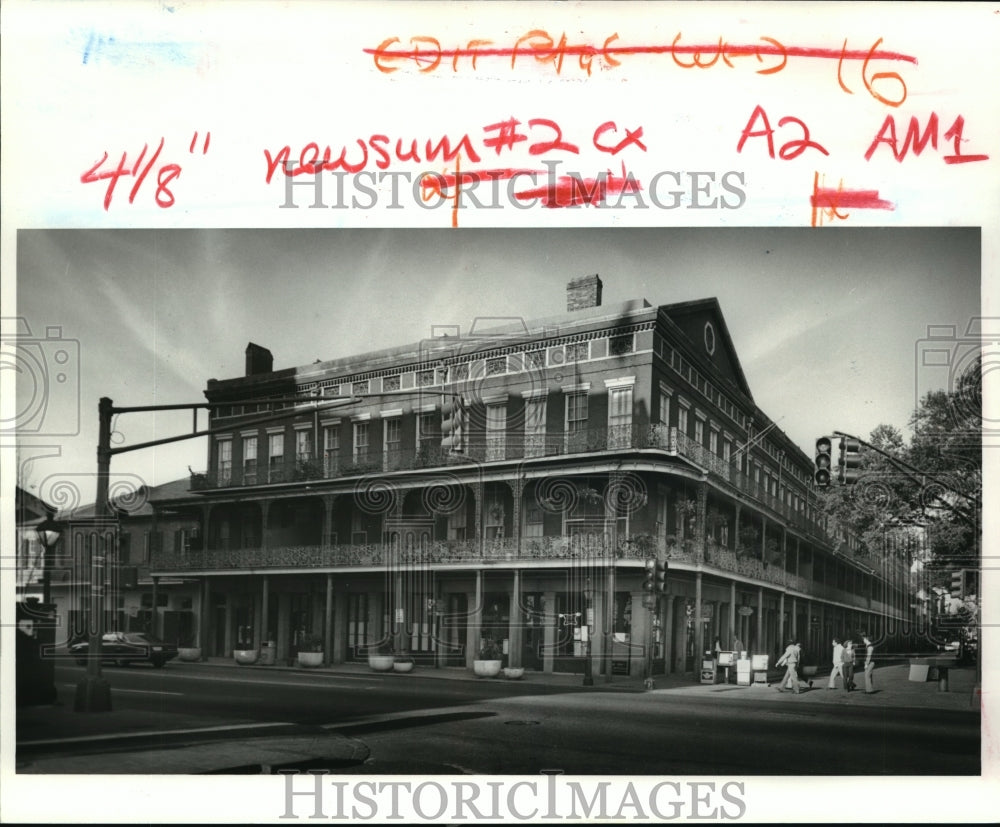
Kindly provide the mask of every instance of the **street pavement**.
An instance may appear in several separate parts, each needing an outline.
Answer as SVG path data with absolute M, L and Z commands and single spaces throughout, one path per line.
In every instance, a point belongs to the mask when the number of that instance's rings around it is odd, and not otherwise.
M 289 722 L 260 723 L 238 718 L 224 719 L 168 712 L 154 704 L 142 709 L 116 709 L 102 713 L 76 713 L 70 697 L 65 704 L 17 709 L 17 772 L 34 774 L 169 773 L 268 773 L 280 769 L 345 768 L 362 764 L 366 758 L 365 745 L 351 737 L 355 732 L 434 723 L 476 716 L 475 704 L 368 716 L 323 727 L 308 727 Z M 951 669 L 948 691 L 940 691 L 938 681 L 910 682 L 908 664 L 902 661 L 875 669 L 875 694 L 827 689 L 828 675 L 814 676 L 812 689 L 804 683 L 800 694 L 776 691 L 781 672 L 771 671 L 767 685 L 699 684 L 689 675 L 658 676 L 653 690 L 646 689 L 641 678 L 615 676 L 610 683 L 596 675 L 594 687 L 581 688 L 582 675 L 527 673 L 517 684 L 535 685 L 548 691 L 643 693 L 669 701 L 673 696 L 691 696 L 729 705 L 765 701 L 779 711 L 781 706 L 874 707 L 890 710 L 912 709 L 980 712 L 980 701 L 974 668 Z M 309 673 L 310 679 L 370 674 L 367 664 L 346 664 L 317 669 L 237 666 L 227 659 L 212 659 L 202 664 L 172 663 L 166 668 L 193 675 L 230 674 L 234 671 Z M 416 677 L 429 680 L 507 683 L 503 678 L 482 679 L 461 668 L 422 668 L 411 674 L 387 675 L 390 680 L 408 681 Z

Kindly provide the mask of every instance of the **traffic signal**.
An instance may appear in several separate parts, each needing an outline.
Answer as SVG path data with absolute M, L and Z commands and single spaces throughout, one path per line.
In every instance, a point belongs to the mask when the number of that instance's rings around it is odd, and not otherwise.
M 841 438 L 839 447 L 840 451 L 839 464 L 839 483 L 844 484 L 854 484 L 860 475 L 861 458 L 860 453 L 860 441 L 853 438 Z
M 441 447 L 444 452 L 460 453 L 464 451 L 464 428 L 465 410 L 460 397 L 451 397 L 444 400 L 442 406 Z
M 657 566 L 658 564 L 656 558 L 648 558 L 645 562 L 645 574 L 643 584 L 643 591 L 648 594 L 652 595 L 656 589 Z
M 655 565 L 654 593 L 661 595 L 666 594 L 667 587 L 666 582 L 667 578 L 668 564 L 666 560 L 656 560 Z
M 829 437 L 825 436 L 817 439 L 815 448 L 814 471 L 814 481 L 817 487 L 824 488 L 830 486 L 831 476 L 831 459 L 832 443 Z

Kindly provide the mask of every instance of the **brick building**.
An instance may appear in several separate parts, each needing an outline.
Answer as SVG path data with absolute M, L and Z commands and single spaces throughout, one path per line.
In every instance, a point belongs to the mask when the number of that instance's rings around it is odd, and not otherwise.
M 603 307 L 600 278 L 591 275 L 568 283 L 566 313 L 532 321 L 478 318 L 469 331 L 450 330 L 413 344 L 275 371 L 267 348 L 248 345 L 245 376 L 207 382 L 213 430 L 206 473 L 193 475 L 189 493 L 153 503 L 158 515 L 176 527 L 150 555 L 152 580 L 170 578 L 194 613 L 196 634 L 206 656 L 227 656 L 238 644 L 255 648 L 274 642 L 279 660 L 293 655 L 305 634 L 320 635 L 328 663 L 365 658 L 369 647 L 386 639 L 428 664 L 468 666 L 485 639 L 499 643 L 509 664 L 550 671 L 583 671 L 589 642 L 594 673 L 640 673 L 649 646 L 655 673 L 695 670 L 697 652 L 739 639 L 754 652 L 777 654 L 788 636 L 801 638 L 808 660 L 825 663 L 831 636 L 863 628 L 887 635 L 897 630 L 905 601 L 903 573 L 855 557 L 849 543 L 829 537 L 815 506 L 811 459 L 756 406 L 716 299 L 655 306 L 641 300 Z M 650 612 L 643 604 L 645 561 L 654 556 L 669 561 L 666 589 Z

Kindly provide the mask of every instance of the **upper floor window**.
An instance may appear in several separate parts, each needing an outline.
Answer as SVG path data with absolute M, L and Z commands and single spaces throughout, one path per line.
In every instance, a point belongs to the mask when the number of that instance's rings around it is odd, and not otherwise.
M 525 457 L 543 456 L 545 452 L 546 406 L 546 398 L 543 396 L 525 399 Z
M 700 445 L 704 445 L 704 427 L 705 423 L 704 420 L 696 416 L 695 421 L 695 429 L 694 440 Z
M 433 385 L 435 374 L 433 369 L 429 370 L 424 370 L 416 372 L 416 383 L 418 387 L 424 387 Z
M 388 376 L 383 378 L 383 391 L 389 392 L 390 391 L 396 391 L 400 390 L 400 378 L 399 374 L 394 376 Z
M 332 474 L 336 471 L 339 451 L 339 428 L 335 425 L 329 425 L 324 427 L 323 431 L 324 447 L 324 466 L 327 476 Z
M 506 406 L 502 404 L 487 404 L 486 409 L 486 460 L 491 461 L 505 459 L 506 438 Z
M 232 439 L 226 439 L 217 441 L 217 472 L 218 484 L 221 486 L 227 485 L 231 482 L 232 466 Z
M 384 451 L 389 452 L 399 450 L 401 439 L 401 421 L 399 417 L 392 417 L 384 420 Z
M 434 441 L 440 438 L 440 429 L 438 423 L 438 416 L 436 412 L 422 412 L 417 415 L 417 438 L 419 443 Z
M 271 433 L 268 438 L 268 478 L 270 482 L 280 481 L 282 476 L 284 453 L 284 433 Z
M 659 407 L 658 412 L 659 422 L 664 425 L 668 425 L 670 420 L 670 413 L 671 393 L 669 389 L 661 383 L 659 389 L 660 393 L 659 400 Z
M 370 444 L 369 440 L 370 436 L 369 421 L 354 422 L 354 455 L 356 459 L 360 456 L 367 454 Z
M 631 444 L 631 433 L 633 402 L 633 386 L 629 384 L 620 386 L 610 386 L 608 400 L 609 409 L 608 424 L 608 449 L 627 447 Z
M 719 431 L 714 428 L 710 428 L 709 437 L 709 449 L 712 454 L 718 455 L 719 451 Z
M 313 455 L 313 435 L 311 429 L 300 429 L 296 431 L 296 459 L 300 462 L 306 462 L 311 460 Z
M 681 434 L 688 435 L 688 430 L 689 410 L 682 400 L 678 410 L 678 430 Z
M 243 438 L 243 480 L 244 484 L 255 484 L 257 480 L 257 452 L 258 444 L 256 436 L 249 436 Z
M 588 396 L 586 391 L 574 391 L 566 394 L 565 400 L 566 408 L 566 432 L 569 436 L 586 430 L 588 416 Z

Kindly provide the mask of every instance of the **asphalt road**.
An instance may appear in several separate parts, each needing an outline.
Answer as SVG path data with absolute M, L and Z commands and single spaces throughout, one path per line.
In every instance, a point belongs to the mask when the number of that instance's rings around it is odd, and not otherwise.
M 335 769 L 339 773 L 454 774 L 535 774 L 548 769 L 574 774 L 960 775 L 980 773 L 980 721 L 975 714 L 931 709 L 845 708 L 808 702 L 808 693 L 779 704 L 742 691 L 729 698 L 683 696 L 666 691 L 646 693 L 597 691 L 534 683 L 428 679 L 418 675 L 327 675 L 218 668 L 171 668 L 159 670 L 138 666 L 107 669 L 117 709 L 139 709 L 199 716 L 207 725 L 228 723 L 291 724 L 325 729 L 357 742 L 366 756 L 364 763 Z M 69 697 L 83 669 L 60 665 L 56 680 L 62 697 Z

